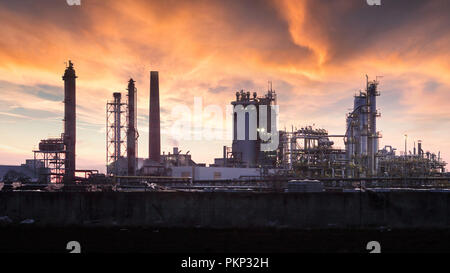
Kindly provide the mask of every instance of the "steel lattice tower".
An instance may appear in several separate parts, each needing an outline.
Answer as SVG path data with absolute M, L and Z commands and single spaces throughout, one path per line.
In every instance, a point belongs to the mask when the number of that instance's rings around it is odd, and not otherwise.
M 127 104 L 121 102 L 121 93 L 117 92 L 113 93 L 114 99 L 112 102 L 107 102 L 106 107 L 106 146 L 107 150 L 106 159 L 107 175 L 113 175 L 111 174 L 117 175 L 119 170 L 119 166 L 118 162 L 120 158 L 124 157 L 126 152 L 126 122 Z

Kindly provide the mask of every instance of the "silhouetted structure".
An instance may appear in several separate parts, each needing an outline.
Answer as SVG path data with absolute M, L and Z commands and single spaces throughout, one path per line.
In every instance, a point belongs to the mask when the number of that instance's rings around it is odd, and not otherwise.
M 75 71 L 73 67 L 73 63 L 69 60 L 69 64 L 65 71 L 64 75 L 62 78 L 64 81 L 64 102 L 65 106 L 64 121 L 64 137 L 63 137 L 65 148 L 65 161 L 64 184 L 74 183 L 76 166 L 75 150 L 76 142 L 76 78 Z
M 133 176 L 136 174 L 136 142 L 137 138 L 136 121 L 136 94 L 135 81 L 132 79 L 130 79 L 128 85 L 128 119 L 127 142 L 127 148 L 128 170 L 128 175 Z
M 149 159 L 159 163 L 160 161 L 160 153 L 161 155 L 160 146 L 160 116 L 159 93 L 159 86 L 158 71 L 150 71 L 150 101 L 149 120 L 150 118 L 149 127 Z

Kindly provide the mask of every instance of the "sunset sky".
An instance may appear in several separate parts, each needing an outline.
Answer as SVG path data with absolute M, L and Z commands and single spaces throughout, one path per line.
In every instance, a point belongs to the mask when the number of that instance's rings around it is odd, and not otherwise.
M 213 158 L 222 156 L 222 145 L 231 145 L 229 140 L 206 141 L 202 140 L 176 141 L 169 130 L 177 118 L 172 112 L 176 105 L 193 106 L 195 96 L 203 98 L 203 106 L 217 105 L 224 109 L 235 97 L 235 92 L 242 89 L 261 94 L 267 90 L 267 82 L 271 80 L 278 95 L 281 128 L 314 124 L 334 134 L 344 134 L 345 115 L 352 106 L 354 94 L 365 87 L 365 74 L 372 79 L 380 75 L 380 88 L 378 129 L 383 135 L 379 146 L 392 145 L 403 152 L 404 134 L 408 135 L 409 150 L 413 148 L 413 141 L 422 140 L 425 151 L 440 152 L 444 159 L 450 162 L 450 1 L 382 0 L 382 6 L 368 6 L 365 0 L 294 0 L 236 1 L 232 0 L 154 1 L 123 0 L 117 1 L 81 0 L 81 6 L 68 6 L 65 0 L 42 1 L 22 0 L 12 1 L 0 0 L 0 164 L 19 164 L 30 158 L 40 139 L 59 135 L 63 130 L 63 74 L 66 62 L 72 59 L 77 75 L 77 168 L 105 170 L 105 105 L 115 91 L 125 92 L 130 77 L 137 81 L 138 105 L 139 157 L 148 157 L 149 70 L 159 70 L 162 137 L 162 151 L 168 152 L 176 145 L 184 152 L 189 150 L 196 162 L 213 163 Z M 203 127 L 210 128 L 222 123 L 204 115 Z M 343 147 L 342 141 L 338 140 L 337 146 Z

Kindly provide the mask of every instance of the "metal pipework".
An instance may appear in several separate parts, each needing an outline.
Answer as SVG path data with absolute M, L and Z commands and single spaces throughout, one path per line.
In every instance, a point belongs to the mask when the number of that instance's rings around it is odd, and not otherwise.
M 69 64 L 62 78 L 64 81 L 64 104 L 65 108 L 64 113 L 64 143 L 66 151 L 65 160 L 64 184 L 74 183 L 75 179 L 76 161 L 75 151 L 76 143 L 76 80 L 77 76 L 73 67 L 73 63 L 69 60 Z

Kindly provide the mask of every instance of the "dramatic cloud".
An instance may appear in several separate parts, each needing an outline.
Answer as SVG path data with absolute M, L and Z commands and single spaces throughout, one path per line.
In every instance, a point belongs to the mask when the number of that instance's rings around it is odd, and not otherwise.
M 169 132 L 176 118 L 171 114 L 174 105 L 183 104 L 192 108 L 194 97 L 203 97 L 203 107 L 213 104 L 225 109 L 238 89 L 265 92 L 269 79 L 278 94 L 281 128 L 314 124 L 337 134 L 344 133 L 345 114 L 352 105 L 352 95 L 365 86 L 365 75 L 380 76 L 382 94 L 378 103 L 382 116 L 379 121 L 379 128 L 384 133 L 381 143 L 402 147 L 403 135 L 407 133 L 411 142 L 422 139 L 426 149 L 439 151 L 450 161 L 450 142 L 445 138 L 450 132 L 450 2 L 445 0 L 412 0 L 382 1 L 382 6 L 368 6 L 365 0 L 296 0 L 226 1 L 220 0 L 166 1 L 115 1 L 83 0 L 81 6 L 68 6 L 65 1 L 0 1 L 0 122 L 3 129 L 0 138 L 0 164 L 17 163 L 26 157 L 31 157 L 31 151 L 42 138 L 59 135 L 62 131 L 62 75 L 68 58 L 74 62 L 78 77 L 77 92 L 79 140 L 77 149 L 78 163 L 83 169 L 103 165 L 105 154 L 105 103 L 112 98 L 112 92 L 125 91 L 128 79 L 135 78 L 137 86 L 140 141 L 140 156 L 147 157 L 149 70 L 159 70 L 162 114 L 163 150 L 169 151 L 174 143 L 185 151 L 190 150 L 195 160 L 206 163 L 221 155 L 221 145 L 230 145 L 229 141 L 216 141 L 206 144 L 202 141 L 175 141 Z M 204 125 L 208 128 L 222 127 L 205 114 Z

